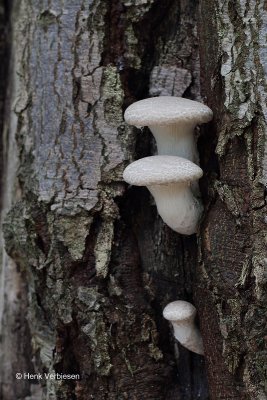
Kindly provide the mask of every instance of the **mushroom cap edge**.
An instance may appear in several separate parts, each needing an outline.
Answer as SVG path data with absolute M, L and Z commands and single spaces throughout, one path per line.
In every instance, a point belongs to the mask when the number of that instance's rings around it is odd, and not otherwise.
M 170 321 L 181 321 L 193 318 L 196 314 L 196 310 L 195 306 L 190 303 L 186 301 L 180 300 L 169 303 L 165 308 L 164 307 L 163 314 L 164 318 Z
M 175 124 L 179 122 L 186 122 L 194 124 L 200 124 L 208 122 L 213 118 L 213 112 L 209 107 L 197 101 L 186 99 L 181 97 L 167 96 L 160 96 L 144 99 L 136 102 L 130 105 L 126 110 L 124 114 L 124 119 L 129 125 L 133 125 L 137 127 L 146 126 L 154 126 L 158 125 L 162 126 L 170 124 Z
M 127 166 L 123 173 L 123 177 L 126 182 L 133 185 L 138 186 L 163 185 L 174 183 L 188 183 L 196 180 L 202 177 L 203 173 L 202 169 L 191 161 L 180 157 L 174 156 L 157 155 L 155 156 L 146 157 L 133 162 Z

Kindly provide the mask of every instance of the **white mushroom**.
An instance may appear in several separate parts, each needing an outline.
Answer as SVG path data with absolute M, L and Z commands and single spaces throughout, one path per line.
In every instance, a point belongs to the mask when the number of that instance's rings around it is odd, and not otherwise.
M 154 197 L 159 214 L 165 223 L 176 232 L 187 235 L 191 235 L 197 231 L 199 221 L 202 211 L 202 205 L 193 195 L 191 190 L 190 183 L 198 179 L 202 176 L 203 172 L 200 167 L 185 159 L 173 156 L 151 156 L 135 161 L 126 168 L 123 174 L 124 180 L 132 185 L 141 186 L 146 186 Z
M 193 305 L 188 302 L 179 300 L 180 301 L 175 301 L 169 304 L 164 308 L 163 313 L 164 318 L 171 322 L 173 326 L 175 338 L 180 342 L 182 346 L 193 352 L 203 355 L 204 354 L 203 343 L 200 331 L 196 326 L 194 321 L 196 314 L 196 309 Z
M 124 115 L 125 121 L 129 124 L 137 127 L 148 126 L 156 139 L 158 150 L 158 154 L 165 155 L 174 155 L 188 159 L 198 164 L 198 157 L 196 145 L 196 141 L 194 135 L 194 129 L 197 124 L 205 123 L 211 120 L 213 116 L 212 110 L 208 107 L 199 102 L 179 97 L 163 96 L 159 97 L 154 97 L 142 100 L 134 103 L 127 108 Z

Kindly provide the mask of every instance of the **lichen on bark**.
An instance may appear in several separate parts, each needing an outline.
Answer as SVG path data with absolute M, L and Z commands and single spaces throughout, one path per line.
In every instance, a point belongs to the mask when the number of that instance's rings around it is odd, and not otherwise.
M 265 61 L 262 57 L 266 47 L 261 38 L 266 34 L 266 11 L 263 2 L 248 2 L 240 0 L 234 3 L 230 1 L 202 1 L 201 8 L 200 30 L 203 83 L 203 92 L 215 114 L 213 133 L 210 144 L 203 152 L 204 168 L 208 178 L 205 183 L 213 195 L 207 202 L 207 213 L 203 224 L 201 250 L 201 267 L 197 290 L 200 314 L 200 320 L 206 343 L 207 364 L 209 372 L 211 397 L 218 399 L 236 398 L 241 399 L 266 399 L 266 362 L 262 362 L 266 354 L 263 343 L 265 335 L 266 293 L 261 289 L 267 284 L 262 274 L 266 249 L 264 216 L 266 211 L 265 188 L 263 184 L 266 178 L 264 149 L 266 140 L 266 109 Z M 222 364 L 212 371 L 215 359 L 222 356 Z M 208 315 L 212 315 L 212 327 L 207 327 L 205 321 Z M 217 156 L 208 161 L 207 155 L 214 151 Z M 199 298 L 206 292 L 206 301 Z M 206 23 L 207 17 L 211 23 Z

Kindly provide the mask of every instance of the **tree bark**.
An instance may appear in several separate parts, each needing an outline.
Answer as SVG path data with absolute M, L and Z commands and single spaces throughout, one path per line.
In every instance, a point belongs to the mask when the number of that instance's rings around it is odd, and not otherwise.
M 195 237 L 185 238 L 174 233 L 162 223 L 146 189 L 127 188 L 122 179 L 122 171 L 131 160 L 154 153 L 155 147 L 148 130 L 139 133 L 123 122 L 123 111 L 132 101 L 152 95 L 169 94 L 199 98 L 199 65 L 197 45 L 196 17 L 197 9 L 194 1 L 98 1 L 60 1 L 14 0 L 11 13 L 12 48 L 9 75 L 9 90 L 6 102 L 5 128 L 8 133 L 8 142 L 3 145 L 8 158 L 3 213 L 6 250 L 12 259 L 4 255 L 1 272 L 4 293 L 1 344 L 3 364 L 1 394 L 3 399 L 150 399 L 208 399 L 203 357 L 189 353 L 174 342 L 170 328 L 162 316 L 162 309 L 168 302 L 180 298 L 192 300 L 192 275 L 195 268 L 197 250 Z M 42 373 L 49 372 L 80 374 L 81 380 L 16 380 L 15 373 Z
M 208 369 L 210 396 L 215 399 L 266 399 L 266 255 L 266 184 L 267 180 L 266 161 L 266 72 L 266 45 L 267 21 L 266 2 L 242 1 L 216 1 L 202 0 L 200 9 L 199 30 L 202 73 L 202 92 L 215 114 L 213 125 L 209 136 L 202 137 L 200 144 L 202 160 L 201 164 L 206 172 L 203 184 L 206 206 L 206 212 L 202 228 L 197 280 L 194 294 L 199 313 Z
M 5 183 L 2 198 L 2 220 L 7 254 L 3 251 L 1 267 L 1 285 L 0 398 L 4 400 L 75 399 L 79 400 L 130 399 L 172 400 L 265 399 L 264 316 L 266 311 L 265 278 L 265 211 L 264 186 L 266 182 L 265 131 L 264 35 L 266 12 L 261 4 L 202 0 L 200 6 L 193 0 L 95 0 L 61 1 L 13 0 L 9 13 L 11 22 L 9 31 L 10 55 L 4 116 L 2 141 Z M 155 144 L 148 130 L 137 131 L 123 122 L 123 111 L 133 101 L 154 95 L 172 95 L 205 100 L 215 113 L 214 123 L 200 130 L 199 147 L 201 165 L 205 173 L 201 188 L 205 209 L 200 235 L 187 237 L 172 232 L 158 217 L 155 205 L 145 188 L 128 188 L 122 179 L 122 171 L 129 162 L 156 152 Z M 182 348 L 174 341 L 170 327 L 162 317 L 162 310 L 167 303 L 179 299 L 189 300 L 197 306 L 205 348 L 205 359 Z M 46 372 L 78 374 L 81 378 L 72 380 L 16 379 L 16 373 L 41 373 Z M 205 362 L 207 366 L 209 389 L 206 381 Z

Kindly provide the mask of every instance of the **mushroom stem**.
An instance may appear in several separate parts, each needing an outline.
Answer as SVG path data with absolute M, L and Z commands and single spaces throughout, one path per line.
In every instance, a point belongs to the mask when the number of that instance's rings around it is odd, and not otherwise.
M 195 353 L 203 355 L 204 353 L 203 343 L 202 339 L 201 334 L 195 323 L 195 318 L 197 310 L 191 303 L 182 300 L 178 300 L 168 304 L 163 310 L 163 314 L 164 318 L 171 322 L 173 326 L 175 338 L 180 342 L 182 346 Z
M 153 134 L 157 142 L 158 154 L 163 155 L 167 154 L 169 155 L 173 155 L 185 158 L 199 165 L 199 161 L 195 137 L 194 134 L 195 123 L 179 121 L 179 123 L 170 124 L 166 125 L 155 125 L 149 126 L 149 128 Z
M 198 354 L 203 355 L 204 353 L 203 345 L 203 341 L 199 330 L 195 325 L 194 320 L 194 315 L 190 320 L 180 321 L 172 321 L 172 323 L 174 331 L 174 335 L 175 337 L 181 344 L 183 346 L 189 350 Z
M 177 232 L 187 235 L 190 235 L 197 232 L 198 224 L 203 208 L 201 204 L 193 195 L 189 183 L 171 183 L 173 184 L 150 185 L 148 187 L 155 200 L 159 214 L 165 223 L 171 228 Z

